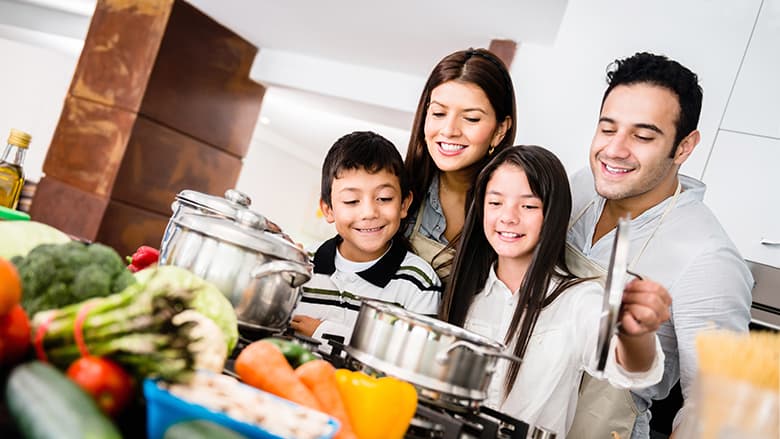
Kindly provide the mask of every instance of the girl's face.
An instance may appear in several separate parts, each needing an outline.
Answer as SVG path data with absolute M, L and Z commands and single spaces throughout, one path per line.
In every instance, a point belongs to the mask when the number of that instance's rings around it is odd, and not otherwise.
M 534 250 L 538 243 L 543 223 L 543 202 L 532 192 L 525 173 L 520 167 L 510 164 L 503 164 L 496 169 L 487 184 L 484 205 L 484 218 L 483 225 L 486 237 L 492 248 L 497 252 L 499 265 L 522 263 L 527 266 L 531 261 Z
M 508 121 L 497 124 L 495 112 L 487 96 L 481 88 L 473 83 L 459 82 L 453 80 L 441 84 L 432 90 L 430 102 L 425 118 L 424 133 L 428 151 L 439 170 L 446 172 L 466 169 L 476 163 L 487 154 L 489 147 L 499 144 L 508 127 Z

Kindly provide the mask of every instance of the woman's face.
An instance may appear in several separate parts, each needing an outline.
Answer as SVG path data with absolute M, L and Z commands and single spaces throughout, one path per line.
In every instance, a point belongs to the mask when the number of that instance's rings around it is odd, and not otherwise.
M 504 265 L 513 263 L 530 264 L 534 250 L 538 243 L 543 223 L 543 201 L 535 195 L 531 189 L 525 171 L 519 167 L 511 164 L 503 164 L 496 169 L 488 182 L 485 193 L 483 226 L 486 237 L 490 245 L 497 252 L 499 265 Z
M 460 82 L 452 80 L 441 84 L 433 89 L 425 120 L 424 133 L 428 151 L 439 170 L 443 172 L 457 171 L 469 168 L 486 155 L 490 147 L 499 144 L 508 126 L 508 122 L 497 124 L 495 112 L 487 96 L 481 88 L 473 83 Z

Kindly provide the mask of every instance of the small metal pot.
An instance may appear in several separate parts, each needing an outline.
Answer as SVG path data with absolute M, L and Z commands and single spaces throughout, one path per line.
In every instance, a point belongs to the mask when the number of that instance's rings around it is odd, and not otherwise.
M 487 388 L 498 358 L 503 358 L 515 361 L 522 361 L 518 358 L 504 353 L 505 348 L 502 344 L 442 321 L 410 312 L 398 306 L 376 300 L 365 299 L 362 303 L 357 321 L 349 344 L 345 349 L 351 357 L 373 369 L 430 390 L 448 395 L 452 398 L 471 401 L 483 401 L 487 396 Z
M 247 209 L 236 212 L 235 221 L 221 217 L 188 213 L 171 220 L 171 229 L 167 244 L 161 250 L 161 264 L 173 265 L 185 268 L 215 285 L 233 304 L 240 325 L 260 330 L 279 331 L 286 329 L 293 310 L 300 297 L 300 286 L 311 278 L 311 266 L 305 253 L 278 234 L 260 230 L 257 225 L 265 219 Z

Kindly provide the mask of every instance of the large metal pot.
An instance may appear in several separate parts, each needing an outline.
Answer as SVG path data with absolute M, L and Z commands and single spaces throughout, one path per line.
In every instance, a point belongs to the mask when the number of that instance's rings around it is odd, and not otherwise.
M 398 306 L 377 300 L 363 299 L 349 345 L 345 349 L 351 357 L 373 369 L 409 382 L 418 386 L 462 400 L 481 401 L 486 398 L 488 385 L 499 358 L 521 361 L 516 357 L 504 353 L 505 345 L 439 320 L 410 312 Z
M 166 263 L 163 255 L 167 254 L 166 250 L 176 220 L 187 214 L 199 214 L 236 221 L 238 213 L 247 210 L 251 203 L 250 197 L 244 193 L 234 189 L 228 189 L 223 198 L 191 190 L 183 190 L 177 194 L 171 206 L 173 213 L 164 233 L 161 245 L 161 263 Z M 269 222 L 261 215 L 256 212 L 254 213 L 261 219 L 252 226 L 260 230 L 268 230 L 280 232 L 274 224 Z
M 206 215 L 186 213 L 172 219 L 167 245 L 161 249 L 161 263 L 185 268 L 215 285 L 231 301 L 237 314 L 239 325 L 259 330 L 278 331 L 286 329 L 293 310 L 300 297 L 300 286 L 311 278 L 311 266 L 305 253 L 278 234 L 262 230 L 258 226 L 264 219 L 259 215 L 247 209 L 236 212 L 235 220 Z

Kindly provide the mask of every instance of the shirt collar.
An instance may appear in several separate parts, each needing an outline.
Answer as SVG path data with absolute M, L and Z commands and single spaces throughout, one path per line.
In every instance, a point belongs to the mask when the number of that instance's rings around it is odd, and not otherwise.
M 360 272 L 356 273 L 359 277 L 376 286 L 382 288 L 386 287 L 400 267 L 406 255 L 406 248 L 398 237 L 394 238 L 390 248 L 376 263 L 367 269 Z M 335 272 L 335 259 L 337 247 L 343 240 L 339 235 L 323 243 L 316 251 L 314 257 L 314 272 L 330 276 Z
M 488 277 L 485 284 L 484 291 L 484 296 L 490 296 L 494 291 L 498 287 L 502 287 L 506 289 L 506 286 L 497 277 L 495 270 L 496 263 L 494 262 L 491 266 L 489 270 Z

